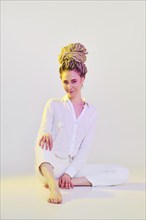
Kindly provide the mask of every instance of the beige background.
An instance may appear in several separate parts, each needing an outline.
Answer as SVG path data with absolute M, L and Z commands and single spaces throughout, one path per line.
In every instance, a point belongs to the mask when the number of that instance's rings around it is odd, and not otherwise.
M 1 42 L 2 46 L 1 55 L 1 161 L 2 175 L 34 174 L 34 145 L 40 123 L 43 109 L 48 98 L 64 96 L 59 77 L 57 56 L 61 48 L 71 42 L 80 42 L 86 46 L 89 52 L 87 61 L 88 73 L 85 85 L 84 84 L 83 94 L 86 99 L 97 107 L 99 117 L 96 136 L 89 157 L 89 162 L 106 163 L 117 163 L 128 167 L 131 169 L 144 169 L 144 159 L 145 155 L 144 148 L 144 114 L 145 100 L 144 93 L 145 87 L 144 83 L 145 73 L 145 46 L 144 1 L 94 1 L 90 2 L 86 1 L 77 2 L 58 1 L 54 2 L 44 1 L 1 1 Z

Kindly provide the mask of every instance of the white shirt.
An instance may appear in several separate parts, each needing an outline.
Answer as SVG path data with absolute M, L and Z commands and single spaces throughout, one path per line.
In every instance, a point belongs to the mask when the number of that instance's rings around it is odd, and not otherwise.
M 93 105 L 89 105 L 86 101 L 83 109 L 77 119 L 76 116 L 75 111 L 71 101 L 66 94 L 64 97 L 56 99 L 49 99 L 46 104 L 43 114 L 41 123 L 36 142 L 38 143 L 40 139 L 44 133 L 51 133 L 53 140 L 53 148 L 56 155 L 62 158 L 72 158 L 70 166 L 66 169 L 66 173 L 72 177 L 76 174 L 76 172 L 83 168 L 86 162 L 90 146 L 93 139 L 94 134 L 96 126 L 97 113 L 95 108 Z

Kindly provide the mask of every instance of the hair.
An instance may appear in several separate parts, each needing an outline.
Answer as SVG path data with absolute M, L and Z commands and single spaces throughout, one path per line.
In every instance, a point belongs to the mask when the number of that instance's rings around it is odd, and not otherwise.
M 86 54 L 88 54 L 87 50 L 86 50 L 85 46 L 84 46 L 80 43 L 72 43 L 62 48 L 60 53 L 58 57 L 58 60 L 60 64 L 59 70 L 60 74 L 60 78 L 63 72 L 63 71 L 70 70 L 75 70 L 79 73 L 80 77 L 84 77 L 84 79 L 87 72 L 87 68 L 85 64 L 84 64 L 86 60 Z

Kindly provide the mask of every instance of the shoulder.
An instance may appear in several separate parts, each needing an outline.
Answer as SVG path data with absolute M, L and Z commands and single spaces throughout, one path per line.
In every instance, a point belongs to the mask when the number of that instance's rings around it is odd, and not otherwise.
M 91 104 L 87 103 L 88 108 L 92 111 L 95 112 L 97 111 L 95 106 Z
M 86 103 L 87 107 L 89 110 L 91 112 L 96 114 L 97 113 L 97 109 L 96 106 L 87 102 Z
M 88 111 L 89 112 L 90 118 L 94 119 L 98 117 L 98 112 L 96 106 L 92 104 L 86 103 Z
M 56 105 L 56 104 L 60 104 L 62 101 L 62 99 L 60 98 L 51 98 L 49 99 L 48 99 L 46 103 L 46 107 L 52 107 Z

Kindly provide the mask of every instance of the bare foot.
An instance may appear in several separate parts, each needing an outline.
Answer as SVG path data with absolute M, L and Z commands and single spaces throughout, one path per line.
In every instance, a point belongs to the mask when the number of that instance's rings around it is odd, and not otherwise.
M 49 197 L 48 202 L 57 204 L 62 202 L 62 196 L 60 191 L 58 187 L 52 187 L 54 188 L 50 189 L 50 193 Z
M 49 187 L 50 194 L 48 200 L 48 202 L 57 204 L 62 202 L 62 196 L 60 190 L 58 186 L 58 184 L 54 177 L 53 169 L 52 165 L 51 165 L 47 163 L 42 163 L 41 167 L 40 168 L 42 173 L 46 180 L 45 186 L 47 184 Z

